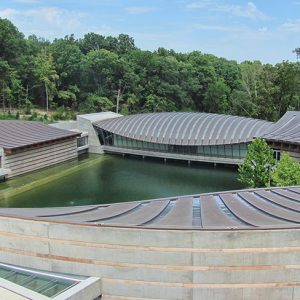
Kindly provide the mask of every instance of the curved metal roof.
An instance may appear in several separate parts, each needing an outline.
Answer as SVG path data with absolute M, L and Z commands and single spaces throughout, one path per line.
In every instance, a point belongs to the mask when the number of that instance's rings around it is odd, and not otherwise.
M 70 137 L 75 137 L 80 135 L 80 133 L 61 129 L 57 128 L 44 124 L 40 122 L 32 121 L 8 120 L 0 121 L 0 147 L 7 149 L 15 149 L 47 142 L 53 141 Z
M 168 112 L 162 113 L 151 113 L 132 115 L 105 120 L 93 123 L 94 126 L 124 137 L 154 143 L 178 145 L 219 145 L 241 143 L 252 141 L 253 137 L 258 137 L 272 126 L 272 122 L 242 117 L 227 115 L 204 113 Z
M 295 144 L 300 144 L 300 112 L 298 111 L 289 111 L 285 113 L 285 114 L 279 121 L 275 123 L 273 127 L 264 134 L 261 137 L 267 140 L 279 142 L 285 142 Z
M 254 189 L 184 196 L 142 201 L 87 206 L 48 208 L 0 208 L 0 216 L 31 219 L 54 222 L 72 223 L 88 225 L 126 227 L 151 228 L 162 229 L 166 228 L 185 229 L 247 229 L 288 228 L 300 228 L 300 187 Z

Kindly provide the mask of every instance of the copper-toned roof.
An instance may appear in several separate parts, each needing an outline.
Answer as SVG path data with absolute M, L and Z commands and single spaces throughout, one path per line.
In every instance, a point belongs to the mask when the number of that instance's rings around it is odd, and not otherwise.
M 259 136 L 271 127 L 274 123 L 261 120 L 235 116 L 218 114 L 204 113 L 166 112 L 164 113 L 151 113 L 132 115 L 95 122 L 94 126 L 124 137 L 154 143 L 181 145 L 217 145 L 241 143 L 252 141 L 253 137 Z
M 217 229 L 221 230 L 232 229 L 252 229 L 283 228 L 300 228 L 300 187 L 286 187 L 284 188 L 274 188 L 245 190 L 211 193 L 132 202 L 72 207 L 50 208 L 0 208 L 0 216 L 35 219 L 42 221 L 72 223 L 90 225 L 105 226 L 149 228 L 162 229 L 166 228 L 183 229 Z
M 70 137 L 75 137 L 81 134 L 74 132 L 56 128 L 39 122 L 30 121 L 8 120 L 0 120 L 0 147 L 1 147 L 7 150 L 10 149 L 15 149 L 38 144 L 48 142 L 65 138 Z
M 285 113 L 285 115 L 276 123 L 275 123 L 273 127 L 269 129 L 266 133 L 262 135 L 262 139 L 263 138 L 267 140 L 279 142 L 284 142 L 296 144 L 300 144 L 300 111 L 289 111 Z

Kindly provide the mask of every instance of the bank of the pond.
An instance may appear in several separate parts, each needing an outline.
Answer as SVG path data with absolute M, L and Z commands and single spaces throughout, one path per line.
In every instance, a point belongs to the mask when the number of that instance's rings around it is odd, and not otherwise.
M 36 188 L 49 183 L 53 181 L 58 180 L 63 177 L 79 171 L 83 169 L 91 166 L 99 161 L 103 160 L 103 156 L 96 155 L 90 154 L 86 154 L 81 156 L 78 160 L 73 160 L 66 162 L 53 166 L 48 167 L 41 170 L 36 171 L 24 174 L 11 179 L 4 182 L 0 182 L 0 206 L 2 206 L 1 201 Z
M 193 164 L 188 167 L 186 163 L 173 162 L 169 161 L 165 164 L 160 160 L 125 158 L 109 155 L 102 156 L 92 156 L 81 161 L 68 163 L 14 179 L 5 183 L 0 184 L 0 207 L 34 207 L 84 205 L 109 203 L 166 197 L 189 194 L 193 194 L 243 188 L 237 180 L 237 172 L 235 168 L 200 164 Z

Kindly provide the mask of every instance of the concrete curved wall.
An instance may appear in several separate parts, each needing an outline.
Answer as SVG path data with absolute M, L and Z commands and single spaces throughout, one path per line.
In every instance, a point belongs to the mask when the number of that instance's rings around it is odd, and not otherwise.
M 8 263 L 45 270 L 101 277 L 103 299 L 260 299 L 285 300 L 300 299 L 300 229 L 270 230 L 201 231 L 193 230 L 163 230 L 76 225 L 4 217 L 0 217 L 0 260 Z

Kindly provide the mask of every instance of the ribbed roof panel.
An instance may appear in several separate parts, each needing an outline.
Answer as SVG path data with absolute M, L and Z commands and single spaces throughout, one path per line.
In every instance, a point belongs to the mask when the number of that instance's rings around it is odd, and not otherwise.
M 133 115 L 95 122 L 94 126 L 118 135 L 134 139 L 153 143 L 157 143 L 179 145 L 214 145 L 243 143 L 251 141 L 255 137 L 261 136 L 261 134 L 270 130 L 274 123 L 261 120 L 227 115 L 204 113 L 168 112 L 163 113 L 150 113 Z
M 69 131 L 57 128 L 44 124 L 40 122 L 28 121 L 8 120 L 0 121 L 0 147 L 7 149 L 14 149 L 47 142 L 69 137 L 74 137 L 80 135 L 80 133 L 76 132 Z
M 272 141 L 284 142 L 289 143 L 296 144 L 300 144 L 300 112 L 298 111 L 289 111 L 285 113 L 285 114 L 278 122 L 265 133 L 262 136 L 264 139 Z

